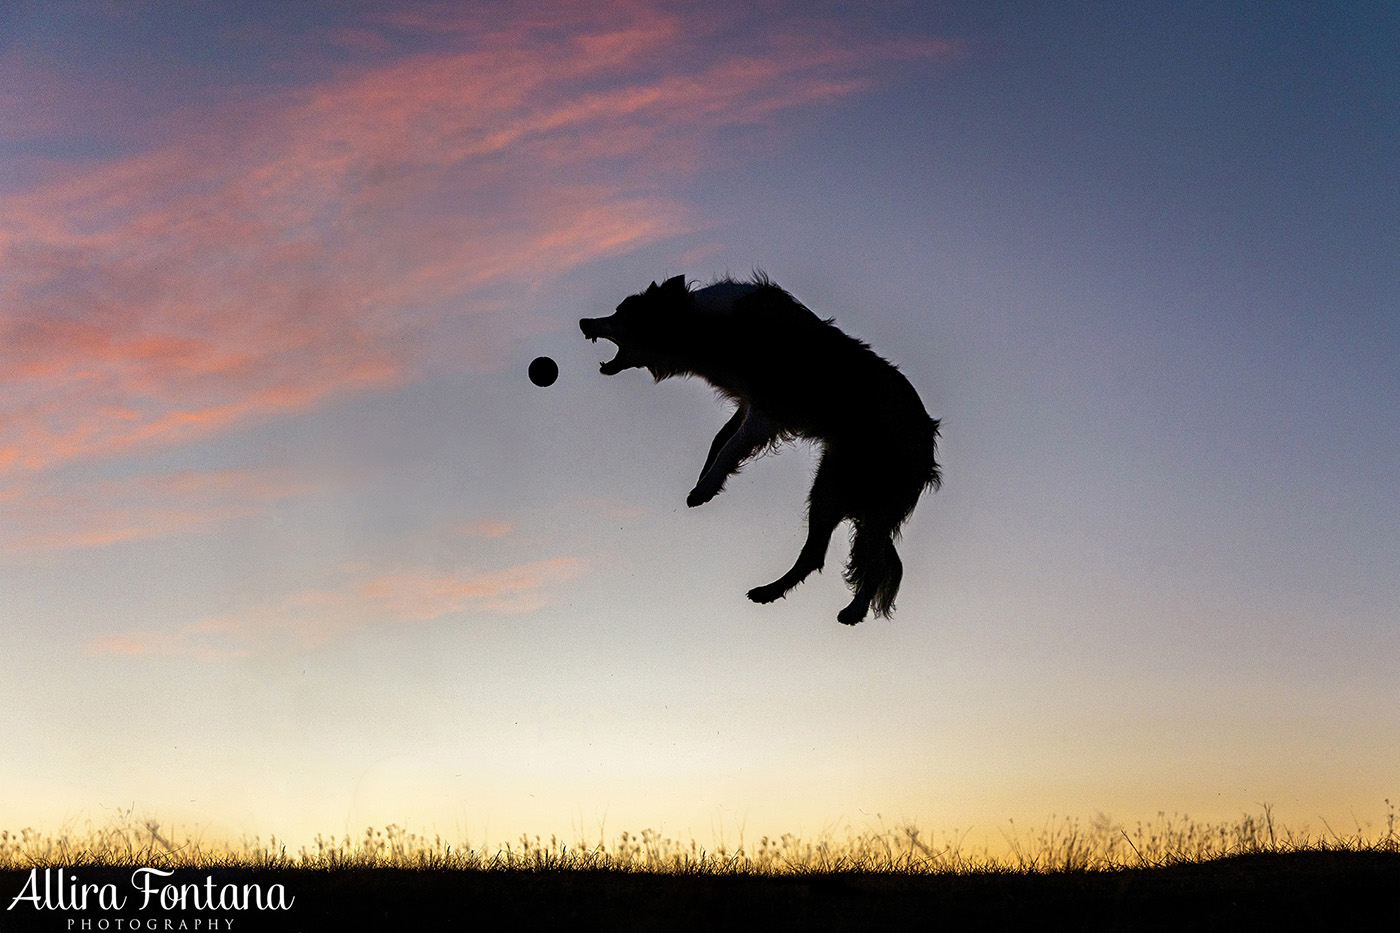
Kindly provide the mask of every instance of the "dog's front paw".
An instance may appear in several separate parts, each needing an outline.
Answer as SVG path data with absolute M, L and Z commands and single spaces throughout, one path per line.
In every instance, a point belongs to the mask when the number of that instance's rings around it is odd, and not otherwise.
M 747 596 L 751 601 L 761 604 L 771 603 L 785 596 L 787 591 L 776 583 L 757 587 L 748 591 Z
M 715 497 L 720 490 L 717 488 L 710 488 L 703 484 L 699 484 L 688 495 L 686 501 L 688 507 L 696 507 L 706 503 Z

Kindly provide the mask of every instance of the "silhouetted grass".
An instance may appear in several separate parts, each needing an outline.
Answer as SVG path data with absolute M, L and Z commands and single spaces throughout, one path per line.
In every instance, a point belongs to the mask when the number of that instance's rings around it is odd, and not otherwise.
M 937 874 L 979 872 L 1108 871 L 1201 862 L 1244 855 L 1329 851 L 1393 853 L 1400 850 L 1394 806 L 1389 802 L 1383 827 L 1357 826 L 1347 834 L 1325 827 L 1322 833 L 1277 826 L 1270 806 L 1232 822 L 1199 822 L 1183 815 L 1158 814 L 1157 819 L 1128 826 L 1101 814 L 1089 821 L 1055 817 L 1028 831 L 1010 821 L 1002 832 L 1005 852 L 965 845 L 966 833 L 946 833 L 935 840 L 913 825 L 859 832 L 849 828 L 841 835 L 829 832 L 811 840 L 794 835 L 762 836 L 756 844 L 704 848 L 695 841 L 675 840 L 647 828 L 640 833 L 623 832 L 610 841 L 565 843 L 557 837 L 524 836 L 493 848 L 451 843 L 440 835 L 424 836 L 397 825 L 368 829 L 359 838 L 317 836 L 312 843 L 291 849 L 275 837 L 211 841 L 172 834 L 153 819 L 132 820 L 130 814 L 101 826 L 90 824 L 53 833 L 0 831 L 0 869 L 58 866 L 144 865 L 171 869 L 212 868 L 336 870 L 376 868 L 451 870 L 592 870 L 687 874 L 754 875 L 857 873 Z
M 239 929 L 284 930 L 419 928 L 488 911 L 516 912 L 521 920 L 605 924 L 615 929 L 706 929 L 729 925 L 775 929 L 872 929 L 896 924 L 973 922 L 982 927 L 1033 921 L 1038 928 L 1111 929 L 1331 928 L 1364 920 L 1373 908 L 1393 909 L 1400 886 L 1400 846 L 1390 801 L 1383 827 L 1313 833 L 1276 826 L 1270 807 L 1232 822 L 1208 823 L 1165 814 L 1130 827 L 1101 815 L 1088 822 L 1056 817 L 1029 831 L 1008 823 L 1003 853 L 965 845 L 966 834 L 927 835 L 913 825 L 805 839 L 789 835 L 709 849 L 648 830 L 590 844 L 528 837 L 489 849 L 414 834 L 398 826 L 367 830 L 361 837 L 321 837 L 292 851 L 275 838 L 213 843 L 186 836 L 176 839 L 152 819 L 56 833 L 0 832 L 0 930 L 82 929 L 81 920 L 116 920 L 117 914 L 96 909 L 36 909 L 31 902 L 12 903 L 33 872 L 61 871 L 82 884 L 109 884 L 130 892 L 132 870 L 146 866 L 172 872 L 170 885 L 282 885 L 293 904 L 288 911 L 127 910 L 126 918 L 172 920 L 149 929 L 192 929 L 195 917 L 233 919 Z

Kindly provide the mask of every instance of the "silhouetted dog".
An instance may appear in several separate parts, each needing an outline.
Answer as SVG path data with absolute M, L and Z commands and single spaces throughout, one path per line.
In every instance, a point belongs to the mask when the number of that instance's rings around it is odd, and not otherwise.
M 915 390 L 898 370 L 863 343 L 820 318 L 760 274 L 751 282 L 723 281 L 691 292 L 680 275 L 625 299 L 610 317 L 579 321 L 585 338 L 610 340 L 619 347 L 615 358 L 600 365 L 602 374 L 613 375 L 631 367 L 646 367 L 657 381 L 674 376 L 699 376 L 737 404 L 737 410 L 715 437 L 698 482 L 686 500 L 691 507 L 710 501 L 748 458 L 781 441 L 801 437 L 819 441 L 824 448 L 809 496 L 808 536 L 793 567 L 775 582 L 748 591 L 749 598 L 763 604 L 779 599 L 823 565 L 831 534 L 843 519 L 850 518 L 855 526 L 846 578 L 855 598 L 837 616 L 848 626 L 861 621 L 872 606 L 878 616 L 890 616 L 903 569 L 893 542 L 925 489 L 939 487 L 942 475 L 935 459 L 939 422 L 929 417 Z

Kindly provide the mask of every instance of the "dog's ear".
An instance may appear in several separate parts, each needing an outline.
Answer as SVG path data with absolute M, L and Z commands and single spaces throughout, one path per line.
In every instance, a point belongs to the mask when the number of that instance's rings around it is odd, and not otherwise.
M 649 295 L 656 293 L 659 289 L 659 287 L 655 281 L 652 281 L 647 289 L 645 290 L 644 294 Z
M 688 290 L 686 286 L 684 275 L 678 275 L 664 281 L 661 287 L 662 292 L 678 292 L 682 294 L 687 294 Z

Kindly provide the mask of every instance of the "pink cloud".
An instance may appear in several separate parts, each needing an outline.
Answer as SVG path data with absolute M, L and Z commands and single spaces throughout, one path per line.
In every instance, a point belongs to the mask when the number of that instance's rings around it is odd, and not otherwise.
M 339 589 L 303 591 L 269 605 L 251 607 L 233 615 L 203 620 L 169 632 L 144 631 L 121 633 L 95 640 L 88 646 L 93 653 L 118 656 L 168 655 L 208 660 L 242 657 L 259 653 L 303 650 L 326 644 L 371 626 L 423 623 L 454 616 L 465 618 L 529 612 L 549 603 L 556 588 L 581 573 L 586 565 L 578 558 L 559 557 L 483 572 L 462 569 L 454 572 L 408 569 L 376 574 L 366 579 L 348 580 Z
M 52 552 L 199 531 L 230 520 L 264 513 L 280 501 L 310 492 L 313 484 L 276 470 L 220 470 L 207 472 L 190 471 L 75 484 L 52 481 L 10 487 L 0 498 L 0 552 Z
M 575 504 L 580 508 L 586 509 L 609 520 L 623 522 L 643 517 L 649 514 L 649 510 L 645 507 L 617 501 L 601 497 L 580 497 L 575 500 Z
M 456 534 L 477 538 L 498 538 L 506 536 L 512 533 L 514 529 L 510 522 L 495 518 L 487 518 L 458 525 L 454 530 Z
M 521 565 L 483 574 L 449 574 L 414 571 L 385 574 L 364 582 L 359 589 L 360 595 L 374 605 L 379 615 L 401 621 L 426 621 L 460 611 L 472 605 L 495 611 L 511 613 L 532 610 L 543 604 L 545 582 L 573 577 L 582 566 L 578 559 L 558 558 Z
M 843 97 L 868 83 L 882 59 L 946 55 L 940 43 L 838 42 L 812 27 L 729 48 L 704 46 L 697 22 L 641 4 L 579 7 L 542 3 L 483 31 L 479 18 L 432 6 L 407 7 L 340 28 L 333 41 L 379 46 L 377 29 L 387 26 L 456 35 L 462 48 L 411 52 L 302 88 L 185 115 L 185 134 L 160 147 L 0 199 L 0 341 L 0 468 L 31 469 L 201 437 L 256 418 L 313 407 L 333 396 L 412 379 L 427 335 L 448 315 L 473 316 L 472 291 L 510 276 L 534 280 L 686 230 L 694 223 L 684 206 L 665 195 L 665 183 L 699 156 L 701 139 L 716 126 L 763 120 L 779 109 Z M 461 331 L 468 342 L 498 340 L 485 323 Z
M 766 121 L 779 110 L 848 96 L 871 82 L 884 61 L 946 58 L 951 47 L 935 41 L 857 41 L 803 19 L 743 31 L 744 40 L 717 44 L 708 18 L 643 4 L 583 5 L 545 3 L 510 8 L 487 27 L 455 5 L 404 5 L 364 13 L 362 22 L 340 24 L 326 42 L 374 51 L 375 59 L 296 89 L 274 89 L 161 118 L 165 141 L 140 154 L 51 174 L 43 184 L 0 197 L 0 473 L 11 477 L 198 440 L 259 420 L 312 409 L 344 394 L 398 385 L 413 378 L 433 351 L 480 363 L 528 323 L 487 311 L 483 288 L 504 282 L 540 282 L 578 265 L 692 230 L 700 221 L 667 190 L 704 158 L 706 140 L 718 126 Z

